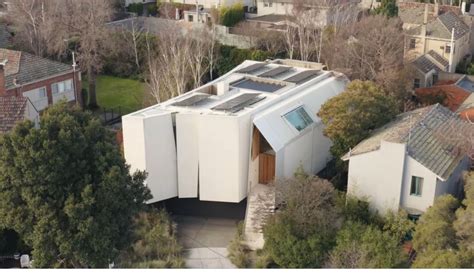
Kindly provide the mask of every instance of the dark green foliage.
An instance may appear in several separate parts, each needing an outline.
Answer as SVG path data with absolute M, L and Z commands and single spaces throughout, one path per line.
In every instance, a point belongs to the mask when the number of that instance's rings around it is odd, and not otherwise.
M 373 13 L 376 14 L 384 15 L 388 17 L 396 17 L 398 14 L 398 7 L 396 4 L 396 0 L 381 0 L 381 4 L 378 8 L 374 9 Z
M 125 268 L 180 268 L 184 266 L 184 261 L 181 256 L 182 252 L 182 248 L 178 243 L 176 237 L 176 226 L 172 221 L 166 211 L 162 210 L 158 212 L 153 211 L 139 214 L 135 221 L 135 227 L 133 235 L 133 242 L 130 248 L 123 252 L 119 260 L 119 266 Z
M 246 60 L 251 60 L 262 61 L 266 60 L 269 56 L 267 52 L 259 50 L 247 49 L 241 49 L 231 46 L 220 45 L 220 56 L 217 62 L 216 68 L 218 75 L 222 76 L 223 75 L 231 70 L 241 63 Z
M 143 15 L 144 7 L 143 3 L 132 3 L 127 7 L 127 11 L 130 12 L 135 13 L 139 16 Z
M 230 6 L 223 6 L 219 11 L 219 16 L 220 24 L 228 27 L 232 27 L 233 26 L 239 22 L 244 19 L 245 12 L 242 3 L 235 3 L 234 5 Z
M 0 138 L 0 224 L 16 231 L 32 249 L 35 267 L 105 267 L 117 257 L 119 250 L 130 245 L 132 219 L 144 206 L 144 202 L 151 197 L 149 192 L 144 185 L 145 174 L 138 172 L 131 176 L 111 133 L 91 114 L 62 102 L 49 108 L 41 117 L 41 129 L 35 129 L 33 124 L 28 121 L 21 123 L 10 133 Z
M 398 113 L 398 109 L 396 101 L 393 97 L 387 94 L 379 87 L 374 82 L 355 80 L 348 85 L 346 91 L 328 100 L 321 108 L 318 114 L 325 126 L 324 134 L 333 141 L 331 152 L 335 158 L 339 158 L 364 139 L 370 135 L 372 131 L 384 125 L 394 118 Z
M 348 221 L 338 233 L 336 241 L 336 246 L 331 253 L 328 266 L 338 268 L 394 268 L 403 266 L 407 260 L 403 252 L 399 241 L 397 237 L 391 235 L 390 233 L 381 231 L 377 226 Z

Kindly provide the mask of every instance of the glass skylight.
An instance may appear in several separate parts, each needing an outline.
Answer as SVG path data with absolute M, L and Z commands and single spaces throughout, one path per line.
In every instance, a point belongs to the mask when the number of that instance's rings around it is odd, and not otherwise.
M 285 114 L 284 117 L 289 123 L 299 131 L 303 130 L 311 124 L 313 123 L 313 121 L 309 115 L 303 107 L 304 106 L 301 106 Z

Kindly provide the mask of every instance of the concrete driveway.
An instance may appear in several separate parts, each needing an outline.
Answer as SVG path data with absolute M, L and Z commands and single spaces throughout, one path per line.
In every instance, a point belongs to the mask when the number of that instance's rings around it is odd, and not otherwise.
M 238 220 L 234 219 L 216 218 L 189 216 L 175 215 L 174 219 L 177 224 L 178 234 L 178 240 L 185 250 L 185 259 L 187 268 L 236 268 L 227 258 L 227 247 L 236 234 Z

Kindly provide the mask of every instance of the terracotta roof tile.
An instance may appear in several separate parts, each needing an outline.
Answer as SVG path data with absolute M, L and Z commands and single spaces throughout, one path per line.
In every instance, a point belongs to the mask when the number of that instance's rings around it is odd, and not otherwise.
M 19 122 L 24 120 L 25 116 L 25 112 L 27 108 L 27 104 L 28 100 L 26 97 L 4 96 L 5 97 L 0 97 L 0 134 L 5 133 L 9 131 Z

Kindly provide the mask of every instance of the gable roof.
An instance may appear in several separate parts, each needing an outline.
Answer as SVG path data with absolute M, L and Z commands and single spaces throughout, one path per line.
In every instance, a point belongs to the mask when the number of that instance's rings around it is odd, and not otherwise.
M 457 40 L 469 33 L 470 30 L 466 23 L 454 13 L 449 11 L 439 16 L 434 20 L 430 22 L 426 25 L 426 35 L 429 37 L 433 37 L 445 39 L 451 39 L 451 32 L 454 27 L 454 39 Z M 408 31 L 409 34 L 416 35 L 421 35 L 422 27 L 421 25 Z
M 456 136 L 451 139 L 449 134 L 455 134 L 455 131 L 462 130 L 473 130 L 474 126 L 469 123 L 462 120 L 457 115 L 441 105 L 437 104 L 398 115 L 395 120 L 375 131 L 373 135 L 360 143 L 347 154 L 343 156 L 343 160 L 347 160 L 352 156 L 379 150 L 382 141 L 398 143 L 405 143 L 407 147 L 407 154 L 444 180 L 448 178 L 461 161 L 466 155 L 461 152 L 456 148 L 458 144 Z
M 33 55 L 29 53 L 0 48 L 0 60 L 8 60 L 5 69 L 5 88 L 10 89 L 15 87 L 14 83 L 14 79 L 16 79 L 18 84 L 24 85 L 35 81 L 71 72 L 73 71 L 72 66 Z
M 429 52 L 423 55 L 422 55 L 413 61 L 412 64 L 419 70 L 424 73 L 428 73 L 432 70 L 438 71 L 447 71 L 449 67 L 449 62 L 443 57 L 431 49 Z
M 0 97 L 0 134 L 5 133 L 9 131 L 19 122 L 25 120 L 25 112 L 27 108 L 28 99 L 25 97 L 8 96 Z

